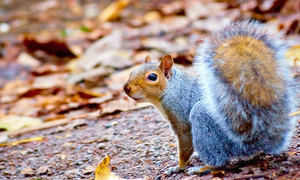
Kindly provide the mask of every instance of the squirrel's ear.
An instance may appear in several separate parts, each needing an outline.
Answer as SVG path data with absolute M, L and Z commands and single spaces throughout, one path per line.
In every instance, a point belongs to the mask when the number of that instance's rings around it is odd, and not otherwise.
M 162 71 L 163 71 L 166 78 L 169 78 L 170 77 L 172 73 L 171 71 L 173 64 L 173 59 L 171 55 L 167 55 L 162 58 L 159 66 Z
M 148 54 L 145 59 L 145 63 L 150 63 L 151 62 L 151 58 Z

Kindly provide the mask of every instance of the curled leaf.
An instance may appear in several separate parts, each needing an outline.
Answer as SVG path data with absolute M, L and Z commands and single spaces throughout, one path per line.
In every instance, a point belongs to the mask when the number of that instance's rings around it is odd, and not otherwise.
M 9 131 L 14 130 L 16 130 L 24 127 L 40 125 L 42 123 L 40 119 L 38 118 L 27 117 L 23 116 L 9 115 L 3 115 L 5 116 L 0 116 L 0 129 L 5 129 Z
M 119 18 L 122 11 L 128 5 L 130 1 L 128 0 L 119 0 L 115 2 L 114 2 L 104 9 L 102 13 L 99 16 L 99 20 L 102 21 L 111 21 L 115 20 Z
M 107 154 L 106 156 L 100 163 L 97 168 L 95 172 L 95 179 L 93 180 L 121 180 L 121 178 L 117 177 L 115 174 L 110 171 L 109 162 L 110 164 L 110 158 Z

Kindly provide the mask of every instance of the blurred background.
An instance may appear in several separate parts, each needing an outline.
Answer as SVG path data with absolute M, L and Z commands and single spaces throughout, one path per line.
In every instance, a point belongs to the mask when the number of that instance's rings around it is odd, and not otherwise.
M 99 108 L 100 104 L 116 98 L 131 69 L 129 68 L 141 63 L 148 54 L 156 60 L 167 54 L 172 54 L 176 63 L 187 66 L 192 63 L 196 47 L 206 35 L 235 20 L 255 19 L 269 25 L 270 29 L 274 31 L 279 31 L 293 40 L 295 44 L 299 44 L 300 22 L 300 0 L 188 0 L 184 1 L 158 0 L 119 0 L 115 1 L 109 0 L 68 0 L 64 1 L 52 0 L 0 0 L 0 8 L 0 115 L 15 114 L 13 115 L 41 117 L 43 121 L 50 119 L 66 116 L 72 109 L 93 108 Z M 291 54 L 291 60 L 297 61 Z M 107 99 L 97 101 L 99 97 Z
M 294 74 L 295 78 L 299 78 L 300 40 L 300 0 L 134 0 L 64 0 L 0 0 L 0 130 L 5 133 L 0 134 L 0 143 L 9 143 L 3 146 L 10 145 L 16 136 L 37 130 L 69 123 L 74 120 L 82 118 L 97 118 L 106 116 L 119 117 L 118 112 L 131 110 L 149 106 L 149 104 L 137 104 L 124 95 L 122 88 L 133 68 L 142 63 L 147 54 L 155 60 L 159 60 L 164 54 L 171 54 L 178 67 L 193 71 L 192 63 L 196 48 L 208 34 L 236 20 L 243 20 L 254 19 L 267 24 L 271 31 L 280 32 L 287 38 L 293 41 L 293 45 L 286 55 Z M 34 141 L 42 139 L 30 139 Z

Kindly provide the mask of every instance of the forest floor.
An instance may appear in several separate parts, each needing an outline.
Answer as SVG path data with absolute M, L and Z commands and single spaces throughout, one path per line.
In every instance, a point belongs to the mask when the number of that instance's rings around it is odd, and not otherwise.
M 209 179 L 214 178 L 237 179 L 300 179 L 300 128 L 296 131 L 290 147 L 288 151 L 277 156 L 264 155 L 260 155 L 249 161 L 235 162 L 231 162 L 228 170 L 220 171 L 215 173 L 198 176 L 189 176 L 185 173 L 176 174 L 168 177 L 163 174 L 168 168 L 177 164 L 177 148 L 175 137 L 167 124 L 153 107 L 125 112 L 119 114 L 98 119 L 79 119 L 65 126 L 24 134 L 15 139 L 24 139 L 37 136 L 45 137 L 43 141 L 33 142 L 12 146 L 0 147 L 0 175 L 1 179 L 32 179 L 36 178 L 49 179 L 93 179 L 94 175 L 93 172 L 101 160 L 108 154 L 111 158 L 111 167 L 113 172 L 119 177 L 129 179 L 135 178 L 154 179 Z M 189 166 L 201 165 L 201 160 L 197 159 L 193 159 Z
M 167 54 L 171 54 L 177 67 L 190 71 L 194 71 L 192 64 L 196 49 L 207 35 L 235 20 L 254 19 L 259 20 L 275 31 L 281 31 L 284 36 L 290 38 L 294 43 L 286 54 L 288 63 L 297 82 L 295 89 L 300 89 L 300 25 L 300 0 L 254 0 L 248 1 L 232 0 L 228 1 L 210 0 L 140 0 L 87 0 L 83 1 L 77 0 L 60 1 L 56 0 L 6 0 L 0 2 L 0 179 L 93 179 L 95 170 L 106 155 L 110 156 L 111 171 L 118 177 L 128 179 L 224 179 L 300 179 L 300 127 L 298 126 L 288 150 L 280 155 L 274 156 L 260 154 L 252 160 L 232 161 L 227 169 L 197 176 L 188 176 L 185 172 L 168 177 L 163 174 L 170 166 L 176 166 L 178 160 L 176 139 L 168 124 L 155 109 L 146 104 L 137 104 L 125 95 L 122 88 L 133 68 L 144 62 L 146 55 L 150 55 L 154 62 Z M 194 157 L 188 166 L 202 165 L 201 160 Z

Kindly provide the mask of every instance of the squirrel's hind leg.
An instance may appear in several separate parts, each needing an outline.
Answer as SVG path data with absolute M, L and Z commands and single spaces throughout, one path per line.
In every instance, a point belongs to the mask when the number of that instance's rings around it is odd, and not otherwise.
M 238 156 L 240 150 L 239 146 L 229 139 L 225 132 L 219 126 L 216 122 L 208 112 L 205 106 L 204 106 L 201 101 L 195 104 L 191 111 L 189 119 L 190 123 L 191 122 L 193 143 L 194 149 L 198 154 L 199 158 L 206 164 L 213 167 L 220 167 L 224 165 L 233 157 Z

